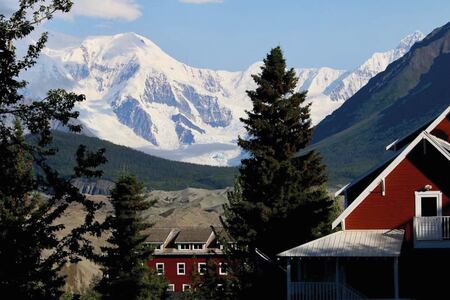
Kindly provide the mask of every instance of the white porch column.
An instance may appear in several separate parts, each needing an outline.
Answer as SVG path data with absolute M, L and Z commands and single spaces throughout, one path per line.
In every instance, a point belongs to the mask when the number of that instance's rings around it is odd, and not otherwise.
M 339 273 L 340 266 L 339 265 L 339 259 L 340 258 L 336 257 L 335 264 L 335 282 L 336 286 L 335 291 L 336 295 L 336 299 L 341 299 L 342 295 L 341 292 L 343 291 L 340 289 L 339 282 L 340 282 Z
M 287 276 L 287 300 L 290 300 L 291 298 L 291 258 L 290 256 L 287 260 L 287 268 L 286 272 Z
M 394 289 L 395 299 L 399 299 L 399 279 L 398 262 L 398 257 L 395 257 L 394 260 Z

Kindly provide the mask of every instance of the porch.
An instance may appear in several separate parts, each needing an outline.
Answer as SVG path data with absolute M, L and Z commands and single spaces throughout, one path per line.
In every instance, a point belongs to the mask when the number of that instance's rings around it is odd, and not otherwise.
M 404 234 L 403 230 L 350 230 L 333 233 L 322 238 L 280 253 L 279 257 L 285 257 L 287 262 L 287 300 L 315 300 L 400 299 L 398 258 L 401 250 Z
M 414 246 L 417 248 L 450 248 L 450 216 L 419 216 L 414 218 Z

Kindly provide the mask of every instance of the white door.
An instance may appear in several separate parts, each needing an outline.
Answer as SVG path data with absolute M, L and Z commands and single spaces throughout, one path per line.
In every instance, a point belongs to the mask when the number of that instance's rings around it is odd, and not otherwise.
M 416 212 L 416 217 L 420 217 L 418 219 L 417 225 L 420 228 L 416 228 L 417 238 L 421 240 L 442 240 L 442 196 L 441 192 L 428 191 L 426 192 L 416 192 L 415 198 Z

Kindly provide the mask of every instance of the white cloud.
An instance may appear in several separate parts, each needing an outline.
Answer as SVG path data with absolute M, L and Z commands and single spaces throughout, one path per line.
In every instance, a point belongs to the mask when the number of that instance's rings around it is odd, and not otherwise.
M 95 17 L 105 19 L 132 21 L 140 17 L 141 15 L 141 11 L 139 5 L 133 0 L 76 0 L 70 13 L 71 16 L 75 16 L 77 15 L 82 16 Z
M 75 0 L 69 15 L 57 13 L 59 17 L 72 19 L 75 16 L 85 16 L 111 20 L 119 20 L 132 21 L 141 16 L 141 11 L 139 6 L 136 2 L 136 0 Z M 8 15 L 18 8 L 18 0 L 0 0 L 0 14 Z
M 193 4 L 200 4 L 217 3 L 221 3 L 224 1 L 222 0 L 179 0 L 179 2 Z

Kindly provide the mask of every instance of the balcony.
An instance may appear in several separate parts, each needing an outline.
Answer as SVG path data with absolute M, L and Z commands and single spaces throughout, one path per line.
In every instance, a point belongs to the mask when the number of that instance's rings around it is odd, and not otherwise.
M 414 217 L 414 244 L 416 248 L 450 248 L 450 216 L 429 216 L 425 217 Z

